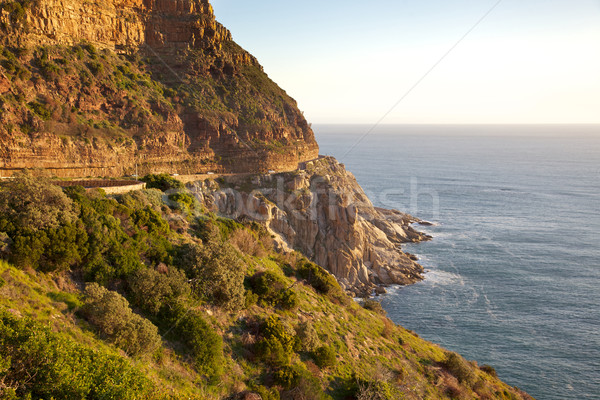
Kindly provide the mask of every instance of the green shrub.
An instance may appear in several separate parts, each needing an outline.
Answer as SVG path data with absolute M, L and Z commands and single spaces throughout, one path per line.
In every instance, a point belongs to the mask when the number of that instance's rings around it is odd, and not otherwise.
M 364 308 L 375 313 L 385 316 L 387 314 L 386 312 L 379 301 L 372 299 L 365 299 L 363 303 L 363 308 Z
M 317 365 L 321 368 L 326 368 L 335 366 L 337 363 L 336 352 L 332 347 L 326 346 L 321 346 L 314 351 L 313 357 Z
M 92 324 L 96 326 L 101 333 L 107 337 L 116 345 L 124 350 L 129 354 L 136 355 L 152 353 L 160 346 L 161 340 L 158 334 L 158 329 L 151 322 L 132 312 L 126 299 L 116 292 L 108 290 L 95 283 L 87 284 L 85 292 L 85 303 L 82 309 L 83 313 Z
M 47 180 L 34 178 L 24 174 L 6 183 L 0 191 L 0 231 L 4 231 L 9 238 L 2 241 L 10 245 L 2 246 L 9 260 L 16 265 L 22 267 L 27 266 L 47 271 L 64 270 L 79 263 L 87 253 L 85 244 L 88 238 L 83 225 L 78 221 L 73 202 L 58 187 L 51 185 Z
M 45 105 L 35 101 L 33 101 L 28 103 L 28 107 L 37 115 L 44 120 L 49 120 L 52 116 L 52 112 L 48 109 L 47 109 Z
M 489 365 L 483 365 L 479 368 L 483 371 L 489 375 L 495 378 L 499 377 L 498 376 L 496 371 L 495 368 Z
M 264 386 L 260 385 L 261 386 L 251 387 L 252 391 L 260 396 L 262 400 L 280 400 L 280 396 L 278 391 L 277 390 L 273 388 L 269 389 Z
M 89 56 L 94 59 L 97 57 L 97 51 L 96 47 L 93 44 L 89 43 L 85 43 L 87 44 L 83 44 L 81 47 L 88 52 Z
M 173 337 L 183 342 L 189 350 L 189 353 L 193 360 L 194 365 L 199 372 L 206 375 L 212 380 L 216 379 L 221 375 L 224 361 L 223 352 L 223 344 L 221 336 L 217 334 L 210 324 L 196 311 L 181 311 L 178 320 L 172 332 Z
M 281 321 L 279 317 L 275 315 L 270 315 L 261 325 L 261 332 L 262 338 L 257 344 L 257 352 L 262 360 L 273 365 L 288 365 L 297 343 L 293 330 L 286 327 Z
M 299 372 L 292 366 L 285 366 L 275 371 L 274 375 L 274 379 L 276 383 L 286 389 L 288 389 L 296 385 L 300 376 Z
M 143 268 L 134 272 L 128 279 L 131 294 L 135 305 L 152 314 L 157 315 L 163 308 L 174 304 L 179 298 L 188 296 L 191 290 L 184 273 L 176 268 L 170 268 L 163 273 L 157 271 L 149 268 Z
M 237 222 L 232 219 L 219 217 L 215 219 L 221 235 L 222 240 L 228 240 L 231 236 L 234 231 L 244 229 L 243 225 Z
M 58 78 L 62 73 L 62 69 L 57 65 L 51 61 L 47 60 L 38 60 L 38 66 L 42 75 L 46 80 L 50 80 Z
M 351 299 L 346 294 L 341 287 L 334 276 L 321 267 L 313 263 L 306 261 L 300 261 L 296 271 L 298 276 L 304 279 L 318 292 L 324 294 L 334 303 L 347 306 L 351 303 Z
M 260 300 L 269 305 L 274 306 L 278 306 L 286 310 L 294 309 L 298 306 L 299 302 L 297 295 L 293 290 L 286 287 L 288 286 L 283 278 L 277 274 L 271 271 L 267 271 L 256 274 L 248 280 L 249 284 L 252 289 L 252 291 L 258 295 Z
M 185 270 L 187 275 L 191 280 L 194 293 L 213 304 L 226 310 L 236 312 L 244 307 L 246 298 L 244 284 L 244 268 L 236 252 L 226 243 L 211 241 L 202 246 L 198 245 L 186 245 L 180 249 L 178 263 Z
M 134 211 L 131 215 L 131 217 L 136 226 L 151 234 L 158 234 L 160 235 L 169 233 L 170 229 L 168 222 L 164 219 L 160 213 L 148 206 L 143 209 L 139 209 Z
M 179 193 L 169 194 L 168 199 L 176 204 L 176 208 L 180 209 L 186 212 L 192 211 L 197 207 L 198 201 L 191 195 L 187 193 L 177 192 Z
M 75 222 L 76 215 L 73 203 L 63 192 L 60 188 L 51 184 L 48 180 L 41 178 L 35 178 L 29 174 L 23 173 L 3 184 L 0 190 L 0 216 L 6 225 L 0 229 L 10 233 L 9 229 L 16 231 L 37 231 L 49 228 L 55 228 L 64 223 Z
M 290 289 L 286 289 L 286 290 L 282 292 L 278 303 L 282 310 L 292 310 L 296 309 L 299 305 L 299 299 L 297 294 L 294 290 Z
M 319 380 L 315 377 L 305 368 L 303 364 L 296 364 L 292 366 L 285 366 L 275 371 L 274 376 L 274 381 L 285 389 L 282 393 L 282 398 L 293 400 L 332 400 L 332 398 L 324 393 Z
M 204 242 L 215 241 L 222 241 L 226 240 L 222 236 L 218 225 L 213 219 L 203 216 L 199 216 L 201 217 L 196 218 L 194 227 L 196 235 L 199 238 Z
M 87 63 L 87 66 L 90 71 L 94 76 L 98 76 L 103 73 L 104 69 L 104 65 L 99 62 L 95 61 L 94 61 Z
M 146 187 L 149 189 L 155 188 L 160 190 L 164 192 L 171 189 L 180 189 L 184 188 L 184 184 L 180 181 L 174 178 L 167 174 L 149 174 L 142 178 L 142 181 L 146 183 Z
M 327 294 L 337 291 L 342 291 L 336 279 L 321 267 L 311 262 L 304 260 L 306 261 L 301 262 L 297 270 L 299 276 L 304 279 L 316 290 L 320 293 Z
M 149 398 L 156 394 L 151 381 L 144 377 L 141 371 L 131 365 L 125 358 L 87 347 L 77 343 L 66 335 L 54 332 L 49 328 L 27 318 L 18 318 L 5 311 L 0 311 L 0 380 L 3 384 L 1 392 L 5 395 L 13 392 L 14 398 L 77 399 L 132 399 Z
M 466 385 L 470 387 L 475 383 L 477 377 L 469 363 L 456 353 L 452 352 L 447 352 L 445 358 L 442 362 L 442 364 L 446 369 L 449 372 L 456 377 L 459 382 Z

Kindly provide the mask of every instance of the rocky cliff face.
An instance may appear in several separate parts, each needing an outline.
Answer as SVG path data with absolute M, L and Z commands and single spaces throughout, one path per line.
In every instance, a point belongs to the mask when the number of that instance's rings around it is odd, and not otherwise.
M 425 240 L 430 238 L 414 230 L 410 225 L 419 220 L 395 210 L 385 210 L 374 207 L 356 181 L 353 175 L 332 157 L 325 157 L 306 164 L 303 169 L 290 173 L 236 177 L 228 177 L 220 184 L 214 181 L 196 182 L 191 189 L 206 207 L 227 217 L 238 219 L 248 219 L 262 223 L 273 233 L 280 246 L 299 251 L 334 274 L 344 288 L 354 294 L 368 294 L 379 287 L 394 284 L 410 284 L 422 279 L 423 268 L 409 255 L 402 251 L 400 244 Z
M 1 19 L 5 30 L 13 34 L 3 37 L 4 44 L 19 46 L 42 45 L 75 45 L 83 41 L 91 43 L 101 48 L 128 50 L 144 45 L 153 47 L 219 49 L 222 43 L 231 39 L 231 33 L 215 20 L 212 7 L 207 0 L 123 0 L 95 1 L 59 0 L 17 1 L 5 0 Z
M 209 0 L 108 0 L 103 2 L 78 0 L 0 0 L 0 110 L 0 175 L 7 176 L 22 168 L 44 168 L 59 176 L 119 176 L 139 172 L 196 173 L 210 171 L 240 172 L 295 169 L 297 163 L 317 157 L 318 149 L 313 133 L 293 99 L 268 78 L 256 60 L 233 42 L 229 31 L 216 21 Z

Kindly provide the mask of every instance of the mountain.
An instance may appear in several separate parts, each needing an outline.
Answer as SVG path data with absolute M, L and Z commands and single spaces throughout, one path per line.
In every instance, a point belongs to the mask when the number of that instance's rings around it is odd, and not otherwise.
M 121 176 L 136 173 L 159 172 L 187 174 L 206 172 L 260 172 L 295 169 L 299 162 L 316 158 L 319 150 L 313 133 L 293 99 L 267 77 L 257 60 L 234 42 L 229 31 L 215 20 L 212 7 L 207 0 L 110 0 L 106 1 L 62 0 L 0 0 L 0 42 L 2 49 L 0 59 L 0 174 L 7 176 L 23 168 L 43 168 L 60 177 L 105 176 Z

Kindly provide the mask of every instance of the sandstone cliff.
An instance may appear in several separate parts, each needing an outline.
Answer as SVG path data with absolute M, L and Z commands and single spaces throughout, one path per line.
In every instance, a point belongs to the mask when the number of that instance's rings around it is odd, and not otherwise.
M 0 0 L 0 120 L 0 175 L 7 176 L 22 168 L 44 168 L 59 176 L 119 176 L 139 172 L 196 173 L 210 171 L 240 172 L 294 169 L 298 163 L 317 157 L 318 149 L 313 133 L 293 99 L 268 78 L 256 60 L 233 42 L 229 31 L 216 21 L 209 0 L 109 0 L 101 2 L 78 0 Z
M 423 268 L 401 249 L 401 243 L 428 240 L 427 236 L 414 230 L 409 224 L 418 221 L 410 216 L 394 210 L 385 210 L 374 207 L 356 181 L 353 175 L 332 157 L 325 157 L 308 163 L 299 171 L 288 173 L 223 178 L 220 184 L 209 180 L 192 184 L 192 191 L 207 208 L 224 216 L 237 219 L 248 219 L 262 223 L 270 230 L 282 247 L 299 251 L 334 274 L 342 286 L 352 294 L 368 294 L 381 285 L 400 284 L 410 284 L 422 279 Z

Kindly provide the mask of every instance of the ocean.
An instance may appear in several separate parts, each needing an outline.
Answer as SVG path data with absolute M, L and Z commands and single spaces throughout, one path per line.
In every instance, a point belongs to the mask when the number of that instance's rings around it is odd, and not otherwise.
M 504 381 L 526 391 L 539 400 L 600 399 L 600 126 L 382 126 L 369 133 L 371 126 L 313 125 L 322 154 L 333 155 L 353 173 L 376 206 L 399 209 L 431 222 L 434 226 L 416 227 L 434 236 L 431 242 L 403 246 L 405 250 L 417 255 L 427 271 L 425 280 L 412 286 L 390 288 L 381 298 L 384 307 L 393 321 L 444 347 L 479 363 L 492 365 Z

